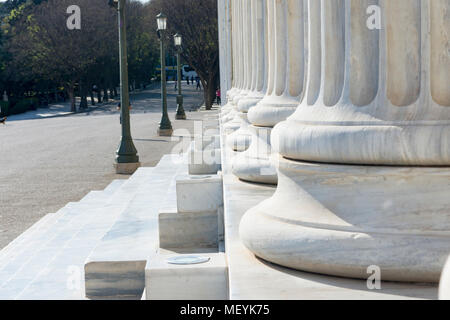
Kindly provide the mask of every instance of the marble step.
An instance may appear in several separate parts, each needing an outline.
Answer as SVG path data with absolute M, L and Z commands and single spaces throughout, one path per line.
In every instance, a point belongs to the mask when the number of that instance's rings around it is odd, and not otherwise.
M 168 195 L 173 195 L 175 188 L 173 181 L 176 175 L 187 172 L 186 156 L 174 155 L 165 155 L 161 160 L 147 183 L 136 192 L 135 196 L 128 206 L 120 215 L 112 227 L 104 236 L 88 258 L 85 265 L 85 277 L 86 295 L 91 299 L 114 298 L 133 298 L 140 299 L 145 285 L 145 267 L 148 256 L 158 250 L 158 212 Z
M 15 299 L 26 287 L 48 264 L 58 253 L 72 237 L 74 233 L 76 233 L 85 226 L 85 221 L 89 220 L 89 216 L 95 214 L 95 210 L 105 205 L 105 202 L 87 204 L 80 202 L 70 209 L 61 216 L 55 222 L 46 232 L 42 232 L 29 240 L 29 245 L 17 256 L 4 266 L 0 272 L 0 276 L 2 280 L 0 287 L 0 299 Z
M 23 252 L 27 250 L 34 243 L 38 245 L 46 240 L 45 234 L 57 223 L 60 218 L 64 216 L 74 207 L 79 204 L 76 202 L 71 202 L 53 214 L 46 216 L 31 227 L 10 243 L 7 247 L 2 250 L 2 256 L 0 260 L 0 286 L 2 285 L 3 275 L 3 270 L 5 266 L 11 263 L 20 256 L 25 254 Z
M 17 297 L 17 299 L 62 299 L 66 300 L 75 299 L 85 299 L 83 264 L 87 257 L 114 222 L 115 218 L 124 210 L 124 206 L 118 205 L 107 205 L 103 207 L 90 209 L 86 212 L 88 216 L 84 220 L 82 227 L 77 230 L 71 231 L 71 238 L 67 240 L 64 244 L 55 249 L 54 255 L 50 260 L 45 267 L 39 270 L 32 281 L 25 287 Z
M 68 267 L 76 267 L 77 258 L 81 257 L 77 267 L 82 271 L 84 261 L 96 243 L 120 212 L 126 207 L 127 201 L 131 200 L 134 192 L 151 172 L 152 168 L 145 168 L 127 181 L 122 183 L 115 183 L 105 193 L 96 191 L 88 193 L 80 202 L 73 204 L 44 229 L 39 231 L 34 235 L 28 238 L 26 246 L 0 269 L 0 298 L 10 299 L 19 298 L 25 299 L 29 298 L 40 299 L 80 298 L 75 290 L 70 290 L 69 295 L 61 295 L 61 292 L 67 292 L 71 287 L 66 284 L 74 275 L 67 274 Z M 18 252 L 15 248 L 12 252 Z M 44 286 L 48 290 L 43 290 Z
M 76 203 L 68 203 L 65 207 L 54 213 L 50 213 L 46 215 L 39 220 L 15 239 L 11 242 L 4 248 L 0 252 L 0 269 L 3 258 L 8 256 L 10 258 L 11 253 L 17 254 L 22 248 L 28 244 L 27 240 L 33 237 L 37 233 L 49 228 L 54 221 L 66 211 Z M 126 180 L 119 179 L 121 180 L 114 180 L 105 188 L 104 192 L 111 194 L 120 188 L 120 187 Z M 7 261 L 8 257 L 3 260 Z M 86 200 L 86 197 L 82 198 Z
M 126 181 L 127 183 L 127 179 L 117 179 L 115 180 L 114 180 L 102 191 L 106 194 L 112 194 L 116 192 Z
M 4 248 L 0 252 L 0 271 L 2 267 L 17 255 L 25 248 L 30 244 L 30 240 L 38 234 L 43 232 L 49 228 L 57 219 L 60 216 L 72 206 L 76 203 L 68 203 L 67 205 L 56 212 L 48 214 L 42 218 L 20 235 L 11 242 Z M 1 285 L 1 279 L 0 282 Z

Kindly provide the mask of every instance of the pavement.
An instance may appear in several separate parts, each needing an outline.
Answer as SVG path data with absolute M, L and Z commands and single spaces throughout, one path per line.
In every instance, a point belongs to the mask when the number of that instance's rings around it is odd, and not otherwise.
M 69 202 L 78 201 L 90 191 L 104 189 L 113 179 L 125 179 L 129 176 L 115 174 L 113 166 L 116 150 L 120 140 L 121 127 L 116 103 L 97 107 L 85 113 L 59 115 L 54 113 L 50 116 L 27 114 L 12 116 L 5 125 L 0 125 L 0 250 L 47 213 L 55 212 Z M 169 116 L 175 131 L 173 137 L 158 137 L 157 130 L 161 117 L 160 94 L 159 88 L 134 93 L 131 97 L 131 116 L 132 136 L 143 166 L 155 166 L 163 155 L 174 152 L 182 136 L 188 136 L 194 132 L 194 123 L 217 111 L 208 111 L 188 112 L 203 104 L 203 92 L 195 90 L 194 86 L 183 85 L 187 120 L 175 120 L 176 96 L 173 86 L 169 82 L 168 91 L 168 104 Z

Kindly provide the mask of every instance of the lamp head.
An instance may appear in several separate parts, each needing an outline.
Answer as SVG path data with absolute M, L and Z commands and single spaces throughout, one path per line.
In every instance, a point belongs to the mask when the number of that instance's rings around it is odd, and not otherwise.
M 174 43 L 176 47 L 181 47 L 182 43 L 182 36 L 180 34 L 176 33 L 174 36 Z
M 108 4 L 109 6 L 117 9 L 118 8 L 118 4 L 119 0 L 108 0 Z
M 158 14 L 156 18 L 157 18 L 157 24 L 158 30 L 166 30 L 167 26 L 167 18 L 163 13 L 159 13 L 161 14 Z

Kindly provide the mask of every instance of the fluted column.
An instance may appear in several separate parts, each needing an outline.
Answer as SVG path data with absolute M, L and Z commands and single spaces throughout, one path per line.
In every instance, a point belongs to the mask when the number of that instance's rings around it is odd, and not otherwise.
M 248 248 L 262 258 L 292 268 L 341 276 L 367 278 L 367 268 L 373 264 L 381 268 L 381 280 L 437 282 L 450 248 L 450 77 L 450 18 L 450 0 L 399 0 L 393 1 L 371 0 L 309 0 L 308 5 L 309 46 L 307 88 L 301 103 L 293 115 L 275 127 L 272 133 L 272 145 L 279 154 L 278 163 L 279 184 L 274 196 L 246 213 L 241 223 L 241 237 Z M 371 4 L 381 7 L 383 25 L 381 30 L 370 30 L 367 26 L 367 9 Z
M 239 35 L 241 52 L 242 56 L 240 60 L 242 64 L 238 67 L 241 74 L 241 83 L 240 85 L 241 89 L 238 94 L 234 95 L 232 102 L 234 109 L 233 114 L 226 120 L 232 120 L 223 126 L 224 131 L 228 134 L 238 129 L 242 126 L 242 122 L 246 120 L 242 118 L 241 112 L 238 107 L 238 102 L 245 98 L 246 98 L 251 91 L 252 85 L 253 73 L 255 72 L 252 67 L 252 55 L 253 51 L 252 42 L 252 23 L 251 0 L 244 0 L 239 5 L 239 10 L 240 21 L 242 28 Z
M 248 71 L 247 86 L 249 90 L 246 96 L 239 100 L 237 107 L 238 113 L 236 117 L 239 122 L 239 129 L 231 134 L 227 139 L 227 143 L 234 151 L 245 151 L 250 145 L 252 135 L 248 128 L 249 122 L 247 117 L 247 113 L 249 109 L 257 104 L 264 96 L 266 89 L 266 76 L 267 74 L 265 66 L 266 59 L 265 40 L 265 0 L 248 0 L 247 5 L 250 12 L 250 17 L 247 22 L 251 23 L 247 30 L 249 35 L 247 42 L 252 49 L 248 62 Z
M 239 70 L 241 74 L 241 91 L 233 99 L 233 104 L 237 108 L 239 100 L 247 96 L 249 92 L 251 85 L 251 74 L 252 70 L 250 61 L 252 52 L 251 39 L 251 8 L 250 1 L 246 0 L 241 0 L 239 4 L 239 14 L 240 28 L 239 32 L 240 44 L 240 49 L 241 56 Z
M 240 93 L 243 88 L 243 74 L 242 69 L 244 52 L 242 50 L 242 37 L 241 39 L 242 31 L 242 0 L 232 0 L 231 5 L 231 24 L 232 32 L 231 30 L 232 38 L 232 83 L 233 87 L 226 93 L 227 103 L 222 109 L 222 122 L 226 122 L 233 119 L 236 111 L 233 104 L 234 97 Z
M 267 33 L 268 53 L 267 66 L 268 70 L 266 92 L 262 100 L 258 102 L 256 106 L 250 108 L 248 112 L 248 119 L 251 124 L 250 128 L 253 136 L 251 145 L 246 152 L 236 157 L 233 163 L 233 173 L 243 180 L 262 183 L 277 184 L 277 178 L 276 171 L 269 158 L 271 154 L 270 133 L 273 126 L 285 119 L 294 112 L 299 103 L 304 90 L 305 48 L 304 26 L 305 22 L 303 18 L 304 10 L 304 0 L 266 0 L 267 12 Z

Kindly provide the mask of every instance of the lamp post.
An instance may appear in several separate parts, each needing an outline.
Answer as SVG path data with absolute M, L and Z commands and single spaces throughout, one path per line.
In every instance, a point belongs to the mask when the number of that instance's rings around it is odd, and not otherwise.
M 177 33 L 177 34 L 174 35 L 174 43 L 177 50 L 177 75 L 178 87 L 177 104 L 177 108 L 176 119 L 179 120 L 184 120 L 186 119 L 186 115 L 183 106 L 183 98 L 181 84 L 181 60 L 180 56 L 182 51 L 182 36 Z
M 127 52 L 126 28 L 125 9 L 126 0 L 109 0 L 109 5 L 117 9 L 118 11 L 119 36 L 120 60 L 120 81 L 121 103 L 121 109 L 120 107 L 121 117 L 122 133 L 120 145 L 116 153 L 116 164 L 115 162 L 116 173 L 123 174 L 132 174 L 140 165 L 138 155 L 131 136 L 129 106 L 130 108 L 129 96 L 128 75 Z
M 161 90 L 162 112 L 162 117 L 158 132 L 159 136 L 171 136 L 173 132 L 172 126 L 167 112 L 166 75 L 165 53 L 164 40 L 164 34 L 167 27 L 167 17 L 162 13 L 157 15 L 158 36 L 160 40 L 161 78 Z

